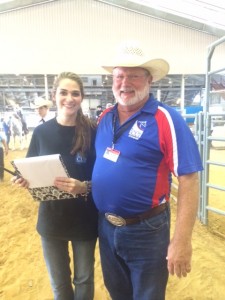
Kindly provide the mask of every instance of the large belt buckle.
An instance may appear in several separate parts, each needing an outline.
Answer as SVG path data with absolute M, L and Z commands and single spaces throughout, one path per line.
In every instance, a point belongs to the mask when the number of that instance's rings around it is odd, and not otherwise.
M 121 217 L 111 213 L 105 213 L 105 216 L 108 221 L 112 224 L 116 226 L 122 226 L 126 225 L 126 223 L 125 219 L 124 219 Z

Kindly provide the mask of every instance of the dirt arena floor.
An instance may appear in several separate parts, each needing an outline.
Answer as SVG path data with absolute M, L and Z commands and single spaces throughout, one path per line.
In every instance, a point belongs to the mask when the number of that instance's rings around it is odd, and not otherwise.
M 11 175 L 5 174 L 5 179 L 3 183 L 0 183 L 0 199 L 1 203 L 0 214 L 0 241 L 1 245 L 0 258 L 0 300 L 52 300 L 53 298 L 43 258 L 40 244 L 40 240 L 35 228 L 38 208 L 38 203 L 33 200 L 27 191 L 14 186 L 10 182 Z M 169 277 L 166 300 L 225 300 L 225 217 L 214 213 L 209 213 L 209 220 L 208 227 L 204 225 L 197 219 L 193 235 L 193 251 L 192 272 L 185 278 L 179 279 L 175 277 Z M 103 283 L 98 247 L 97 245 L 96 252 L 95 277 L 95 300 L 110 300 Z M 216 184 L 225 186 L 225 169 L 218 166 L 213 166 L 210 171 L 210 179 Z M 225 209 L 225 199 L 224 192 L 213 190 L 210 193 L 210 204 L 220 209 Z M 12 159 L 24 157 L 26 153 L 26 150 L 9 151 L 9 155 L 5 159 L 5 163 L 6 167 L 11 168 L 10 162 Z M 219 160 L 224 163 L 225 159 L 225 150 L 211 150 L 212 159 Z M 172 217 L 172 231 L 173 229 L 176 212 L 176 202 L 171 199 Z

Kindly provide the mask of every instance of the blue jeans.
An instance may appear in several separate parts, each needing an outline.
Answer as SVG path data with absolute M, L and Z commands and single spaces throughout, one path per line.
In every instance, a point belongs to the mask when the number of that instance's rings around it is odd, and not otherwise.
M 71 241 L 73 253 L 74 269 L 74 278 L 73 282 L 75 286 L 75 290 L 73 290 L 71 276 L 70 261 L 68 245 L 69 241 L 58 238 L 47 238 L 41 237 L 44 257 L 50 278 L 52 288 L 54 295 L 54 300 L 93 300 L 94 296 L 94 255 L 96 240 L 86 241 Z
M 105 284 L 113 300 L 165 300 L 165 294 L 168 278 L 167 261 L 166 259 L 170 235 L 170 207 L 158 215 L 145 220 L 140 223 L 132 225 L 117 227 L 111 224 L 105 219 L 104 214 L 100 214 L 99 219 L 99 242 L 101 259 L 103 275 Z

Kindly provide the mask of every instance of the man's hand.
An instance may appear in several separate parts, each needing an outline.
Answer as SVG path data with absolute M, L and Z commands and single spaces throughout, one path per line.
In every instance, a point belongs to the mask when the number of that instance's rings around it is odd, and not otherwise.
M 168 265 L 167 263 L 169 273 L 172 275 L 178 275 L 176 276 L 180 278 L 182 277 L 186 277 L 187 275 L 191 270 L 192 247 L 190 241 L 189 243 L 182 241 L 177 241 L 172 240 L 168 248 L 168 256 L 167 254 Z

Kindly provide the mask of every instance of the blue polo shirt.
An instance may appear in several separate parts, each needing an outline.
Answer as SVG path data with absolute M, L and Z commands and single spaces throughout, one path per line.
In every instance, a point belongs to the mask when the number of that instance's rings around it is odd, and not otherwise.
M 159 205 L 163 201 L 169 201 L 172 173 L 176 176 L 184 175 L 202 170 L 202 163 L 196 142 L 188 126 L 180 114 L 172 108 L 156 100 L 155 100 L 152 94 L 141 110 L 136 113 L 120 126 L 118 119 L 117 105 L 103 114 L 98 127 L 95 145 L 96 145 L 96 160 L 92 177 L 92 191 L 95 203 L 100 212 L 110 212 L 125 217 L 141 213 L 152 207 Z M 106 152 L 112 147 L 113 140 L 116 140 L 114 147 L 118 154 L 117 162 L 107 158 Z

